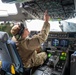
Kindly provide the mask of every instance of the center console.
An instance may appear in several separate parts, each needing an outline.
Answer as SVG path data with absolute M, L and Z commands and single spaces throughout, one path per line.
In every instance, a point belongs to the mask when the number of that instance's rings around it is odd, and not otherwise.
M 67 53 L 63 51 L 57 51 L 47 50 L 47 54 L 48 56 L 47 61 L 43 64 L 45 65 L 40 66 L 34 73 L 34 75 L 63 75 L 64 74 L 67 63 Z

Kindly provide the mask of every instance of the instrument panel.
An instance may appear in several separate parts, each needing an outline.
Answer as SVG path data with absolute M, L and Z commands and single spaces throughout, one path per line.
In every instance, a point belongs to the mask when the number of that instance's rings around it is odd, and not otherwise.
M 76 38 L 75 40 L 76 36 L 76 32 L 49 32 L 49 34 L 47 40 L 44 42 L 43 47 L 44 49 L 48 48 L 55 49 L 61 49 L 65 48 L 63 49 L 71 47 L 73 51 L 75 48 L 76 50 L 76 47 L 74 46 L 76 43 Z M 41 31 L 31 31 L 30 35 L 33 36 L 31 35 L 36 35 Z
M 68 51 L 71 50 L 76 50 L 76 46 L 74 46 L 76 43 L 76 32 L 70 32 L 72 33 L 68 32 L 67 33 L 65 32 L 50 32 L 47 39 L 42 45 L 43 47 L 43 51 L 44 49 L 47 53 L 47 57 L 48 55 L 47 60 L 45 63 L 46 64 L 40 67 L 35 71 L 34 75 L 43 75 L 42 74 L 46 75 L 45 70 L 47 73 L 47 75 L 66 75 L 66 72 L 65 71 L 67 66 L 68 60 Z M 33 31 L 35 32 L 32 31 L 32 34 L 34 34 L 30 36 L 36 35 L 40 32 Z M 53 71 L 48 72 L 48 69 L 51 70 Z M 44 68 L 45 66 L 46 68 L 47 69 Z M 40 73 L 41 71 L 41 74 Z

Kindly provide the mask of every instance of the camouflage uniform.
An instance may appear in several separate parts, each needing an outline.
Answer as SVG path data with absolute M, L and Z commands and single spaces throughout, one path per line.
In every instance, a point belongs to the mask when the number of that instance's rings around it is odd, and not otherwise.
M 18 50 L 20 56 L 21 56 L 23 63 L 26 69 L 27 68 L 35 66 L 38 66 L 43 64 L 47 57 L 47 54 L 45 52 L 37 53 L 36 48 L 40 47 L 41 44 L 46 41 L 47 38 L 50 30 L 50 24 L 46 22 L 44 22 L 44 24 L 42 28 L 41 32 L 36 35 L 32 36 L 31 38 L 27 38 L 19 40 L 16 40 L 13 36 L 13 40 L 16 41 L 17 46 L 17 50 Z M 12 28 L 12 30 L 13 30 L 13 29 Z

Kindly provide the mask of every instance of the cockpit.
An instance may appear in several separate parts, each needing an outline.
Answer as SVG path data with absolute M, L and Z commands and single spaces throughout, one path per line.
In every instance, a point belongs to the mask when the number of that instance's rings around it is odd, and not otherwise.
M 76 71 L 75 73 L 76 67 L 76 33 L 76 0 L 42 0 L 8 0 L 1 0 L 1 4 L 2 3 L 0 6 L 0 12 L 4 14 L 1 14 L 0 17 L 0 31 L 4 31 L 0 33 L 1 37 L 0 35 L 0 68 L 1 75 L 26 75 L 24 74 L 29 75 L 76 75 Z M 43 19 L 43 15 L 45 10 L 48 10 L 48 14 L 50 15 L 50 19 L 49 22 L 51 26 L 49 34 L 46 41 L 42 44 L 41 45 L 42 52 L 43 51 L 47 53 L 47 58 L 43 64 L 37 67 L 29 68 L 28 69 L 24 68 L 23 63 L 21 61 L 20 56 L 19 56 L 17 51 L 15 51 L 15 45 L 12 45 L 11 42 L 9 42 L 9 38 L 10 40 L 12 36 L 10 32 L 11 28 L 14 24 L 21 23 L 22 23 L 28 28 L 30 32 L 29 37 L 32 37 L 33 35 L 37 35 L 40 31 L 44 22 Z M 9 61 L 9 64 L 13 62 L 13 64 L 11 64 L 11 72 L 10 72 L 6 69 L 4 70 L 8 73 L 5 73 L 2 69 L 2 61 Z M 8 53 L 8 56 L 5 54 Z M 5 37 L 6 34 L 7 39 Z M 3 58 L 3 60 L 1 57 L 2 56 Z M 1 6 L 2 4 L 4 5 L 2 6 Z M 2 55 L 3 53 L 5 55 Z M 9 58 L 8 60 L 6 59 Z M 7 49 L 6 47 L 7 45 Z M 5 6 L 6 5 L 8 6 Z M 4 41 L 1 41 L 2 40 Z M 4 51 L 5 50 L 7 51 Z

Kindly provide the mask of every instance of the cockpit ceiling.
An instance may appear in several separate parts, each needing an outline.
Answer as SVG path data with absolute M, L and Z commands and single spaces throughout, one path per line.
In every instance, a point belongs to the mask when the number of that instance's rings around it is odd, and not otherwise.
M 42 19 L 43 18 L 43 14 L 45 10 L 48 10 L 48 12 L 52 19 L 65 19 L 69 18 L 74 17 L 74 12 L 75 8 L 74 4 L 74 0 L 35 0 L 28 2 L 24 2 L 23 5 L 24 9 L 31 13 L 33 15 L 37 17 L 37 18 L 41 18 Z
M 38 19 L 43 19 L 44 11 L 47 10 L 48 10 L 49 16 L 50 14 L 51 19 L 62 19 L 62 20 L 70 18 L 75 17 L 74 13 L 75 15 L 75 9 L 74 0 L 29 0 L 31 1 L 20 3 L 22 4 L 16 4 L 17 8 L 18 8 L 18 12 L 20 12 L 16 15 L 10 15 L 7 17 L 0 17 L 0 22 L 2 20 L 6 21 L 6 20 L 10 21 L 8 20 L 15 20 L 30 19 L 35 19 L 40 18 Z

